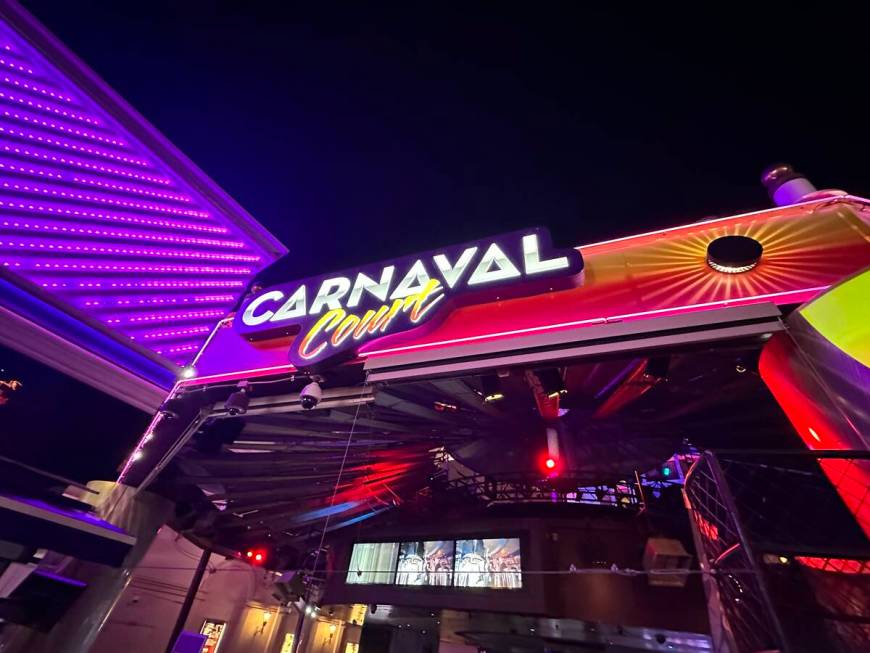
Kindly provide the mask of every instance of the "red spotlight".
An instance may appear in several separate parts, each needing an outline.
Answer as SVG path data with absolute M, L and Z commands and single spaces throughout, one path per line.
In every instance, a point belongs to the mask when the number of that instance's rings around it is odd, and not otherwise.
M 249 549 L 245 551 L 245 556 L 251 563 L 256 565 L 265 563 L 267 557 L 267 553 L 265 549 L 256 548 L 254 549 Z
M 560 475 L 561 467 L 559 459 L 549 454 L 543 454 L 538 460 L 539 467 L 544 476 L 551 479 Z

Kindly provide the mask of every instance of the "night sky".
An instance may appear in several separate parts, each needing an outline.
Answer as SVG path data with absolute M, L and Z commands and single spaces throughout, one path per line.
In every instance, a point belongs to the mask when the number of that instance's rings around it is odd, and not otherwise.
M 292 254 L 340 269 L 344 263 L 375 260 L 536 224 L 550 226 L 559 244 L 577 244 L 767 206 L 767 198 L 758 181 L 762 167 L 780 160 L 791 162 L 821 187 L 841 187 L 856 193 L 870 193 L 865 160 L 870 142 L 863 85 L 870 47 L 863 21 L 840 13 L 829 22 L 815 10 L 804 13 L 781 5 L 741 15 L 727 3 L 706 13 L 661 14 L 659 2 L 644 10 L 590 11 L 584 2 L 393 3 L 263 2 L 69 2 L 30 0 L 25 5 L 150 121 L 289 247 Z
M 609 13 L 575 2 L 393 4 L 267 3 L 24 1 L 27 8 L 290 249 L 304 264 L 334 269 L 537 224 L 550 226 L 558 245 L 574 245 L 769 205 L 758 176 L 765 164 L 788 160 L 821 187 L 841 187 L 857 194 L 870 194 L 865 161 L 870 144 L 863 85 L 870 46 L 860 19 L 839 14 L 834 18 L 777 4 L 765 15 L 732 11 L 732 6 L 663 15 L 659 3 Z M 112 469 L 140 429 L 116 406 L 117 442 L 102 464 Z

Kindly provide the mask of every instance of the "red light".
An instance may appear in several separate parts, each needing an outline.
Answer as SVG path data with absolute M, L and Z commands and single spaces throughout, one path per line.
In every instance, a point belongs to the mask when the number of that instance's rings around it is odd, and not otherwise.
M 545 462 L 545 464 L 546 468 L 551 470 L 555 468 L 556 466 L 556 461 L 552 458 L 547 458 Z
M 263 560 L 263 556 L 261 553 L 257 553 L 254 557 L 255 561 L 260 562 Z

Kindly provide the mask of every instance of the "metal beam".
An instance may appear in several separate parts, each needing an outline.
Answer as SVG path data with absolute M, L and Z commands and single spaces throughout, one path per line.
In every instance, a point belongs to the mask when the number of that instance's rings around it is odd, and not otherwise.
M 471 374 L 503 367 L 537 364 L 666 348 L 680 348 L 688 345 L 769 335 L 785 328 L 780 319 L 782 314 L 774 303 L 766 302 L 751 305 L 699 311 L 675 315 L 553 330 L 530 335 L 455 346 L 448 348 L 431 348 L 414 352 L 371 357 L 366 360 L 365 368 L 370 383 L 405 381 L 457 374 Z
M 294 394 L 274 395 L 251 398 L 245 415 L 252 416 L 277 413 L 300 413 L 309 414 L 316 418 L 316 413 L 302 407 L 299 392 Z M 372 388 L 368 386 L 354 387 L 331 388 L 323 390 L 323 395 L 315 411 L 370 403 L 374 400 Z M 224 406 L 216 404 L 212 416 L 219 417 L 228 417 L 229 414 Z

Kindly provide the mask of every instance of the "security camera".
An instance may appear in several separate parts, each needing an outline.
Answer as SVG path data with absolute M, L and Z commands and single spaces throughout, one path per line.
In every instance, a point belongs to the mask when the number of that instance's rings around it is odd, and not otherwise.
M 242 384 L 240 383 L 237 391 L 233 392 L 227 399 L 225 403 L 225 408 L 229 415 L 234 416 L 245 414 L 247 411 L 249 403 L 249 397 L 247 391 L 247 384 Z
M 315 381 L 306 385 L 300 392 L 300 401 L 303 409 L 308 410 L 312 409 L 318 404 L 322 397 L 322 387 Z
M 169 420 L 178 419 L 181 414 L 183 406 L 182 398 L 176 397 L 171 399 L 167 399 L 159 408 L 159 412 L 165 419 Z

